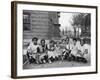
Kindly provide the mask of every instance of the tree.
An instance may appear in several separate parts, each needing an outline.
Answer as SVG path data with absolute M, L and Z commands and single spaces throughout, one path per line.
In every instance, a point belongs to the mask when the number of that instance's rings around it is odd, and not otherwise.
M 90 16 L 90 14 L 86 13 L 78 13 L 80 14 L 73 15 L 72 20 L 72 24 L 73 26 L 77 25 L 86 26 L 90 26 L 90 21 L 91 23 L 90 19 L 91 21 Z
M 91 22 L 91 14 L 87 13 L 79 13 L 74 15 L 73 15 L 71 24 L 74 28 L 75 36 L 76 34 L 76 27 L 80 27 L 83 32 L 86 33 L 85 37 L 86 35 L 87 37 L 87 33 L 90 34 L 90 30 Z

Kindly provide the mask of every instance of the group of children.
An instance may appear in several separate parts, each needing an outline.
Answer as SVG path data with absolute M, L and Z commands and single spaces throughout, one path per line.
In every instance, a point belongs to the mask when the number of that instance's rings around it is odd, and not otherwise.
M 30 64 L 31 63 L 35 63 L 39 64 L 44 63 L 51 63 L 55 61 L 62 60 L 62 61 L 66 60 L 70 61 L 74 61 L 86 63 L 89 61 L 90 54 L 89 56 L 90 52 L 90 47 L 83 39 L 69 38 L 68 37 L 59 41 L 50 40 L 48 44 L 47 45 L 45 39 L 41 39 L 40 43 L 38 45 L 38 38 L 34 37 L 29 45 L 27 49 L 27 56 Z

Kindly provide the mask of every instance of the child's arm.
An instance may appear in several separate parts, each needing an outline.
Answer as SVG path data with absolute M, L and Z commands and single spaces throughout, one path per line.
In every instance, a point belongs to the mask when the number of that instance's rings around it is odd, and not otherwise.
M 32 53 L 31 46 L 30 44 L 27 49 L 27 52 Z

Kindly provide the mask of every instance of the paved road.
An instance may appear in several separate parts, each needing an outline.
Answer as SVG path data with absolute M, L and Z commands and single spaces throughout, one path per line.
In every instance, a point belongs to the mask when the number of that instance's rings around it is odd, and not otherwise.
M 89 61 L 88 63 L 84 63 L 71 61 L 72 62 L 66 61 L 56 61 L 54 62 L 50 64 L 51 63 L 41 64 L 36 64 L 32 63 L 32 64 L 27 63 L 23 65 L 23 69 L 32 69 L 45 68 L 51 68 L 64 67 L 75 67 L 86 66 L 90 66 L 90 65 Z

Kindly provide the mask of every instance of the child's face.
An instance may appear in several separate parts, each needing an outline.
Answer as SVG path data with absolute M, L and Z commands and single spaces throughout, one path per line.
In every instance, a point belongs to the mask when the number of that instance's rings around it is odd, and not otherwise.
M 62 43 L 65 43 L 65 40 L 63 38 Z
M 66 39 L 66 43 L 69 43 L 69 39 Z
M 41 44 L 44 45 L 45 43 L 45 41 L 42 41 Z
M 57 42 L 56 45 L 59 45 L 59 42 Z
M 32 43 L 36 45 L 37 44 L 37 40 L 35 38 L 32 42 L 34 42 Z
M 73 40 L 74 45 L 76 45 L 76 40 Z
M 49 44 L 52 46 L 55 44 L 52 42 Z
M 81 45 L 83 45 L 84 44 L 82 39 L 81 41 Z

